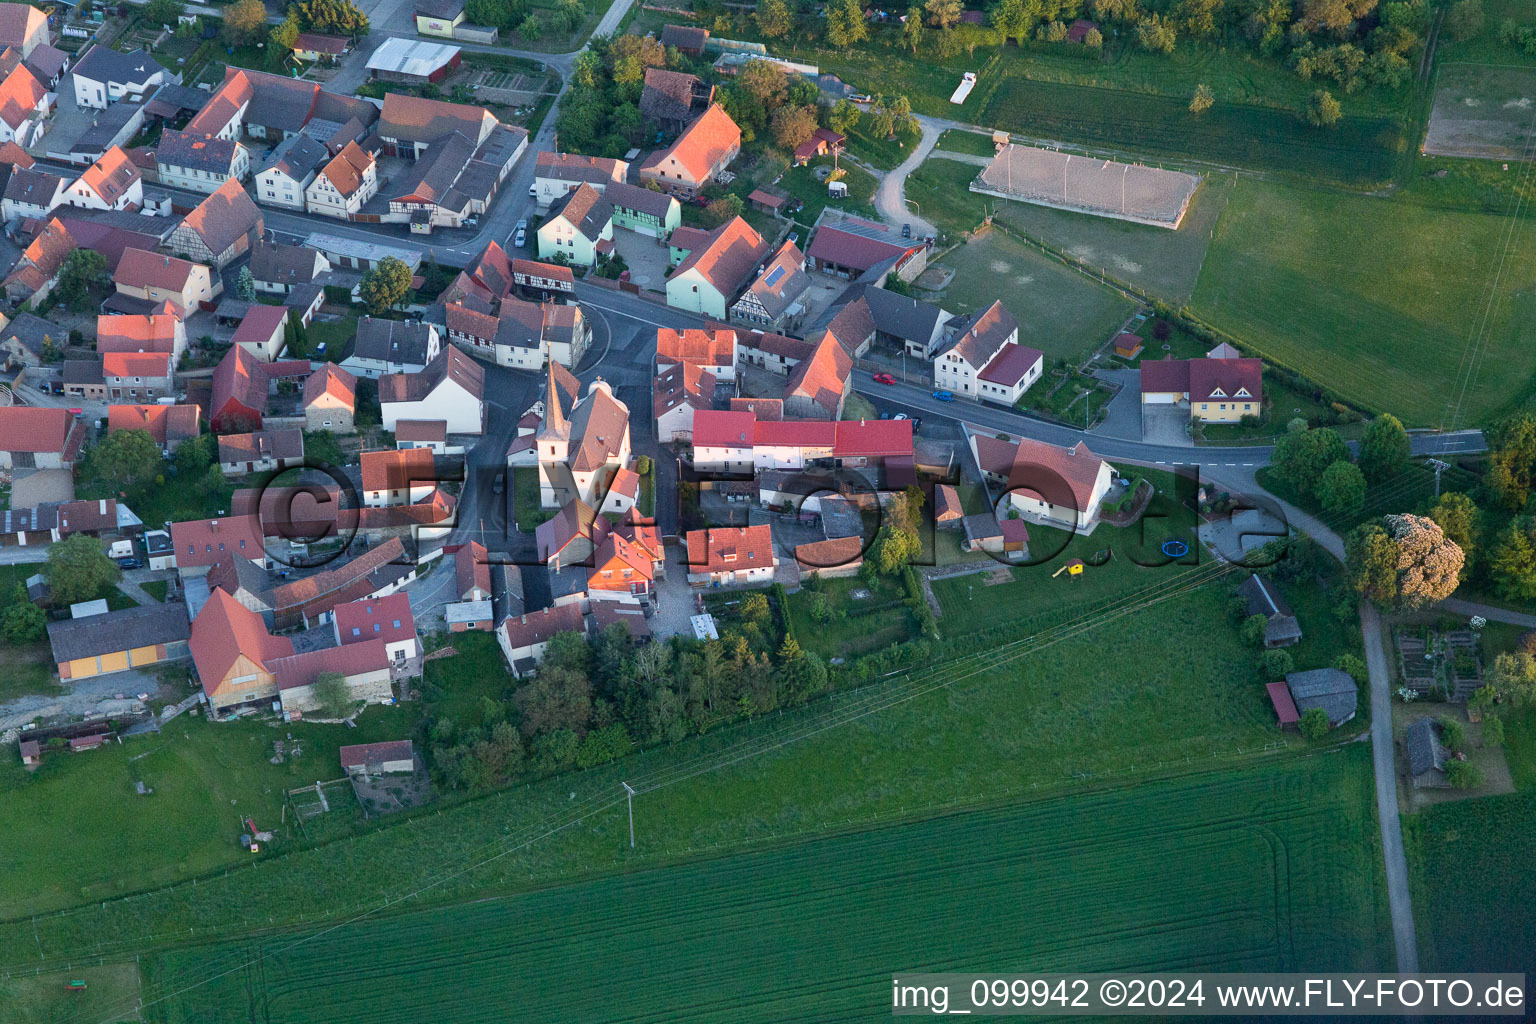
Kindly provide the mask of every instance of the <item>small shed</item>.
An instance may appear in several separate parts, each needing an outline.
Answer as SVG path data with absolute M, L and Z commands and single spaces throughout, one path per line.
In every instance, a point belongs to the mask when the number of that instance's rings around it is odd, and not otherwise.
M 963 506 L 956 487 L 947 483 L 934 486 L 933 497 L 934 520 L 938 528 L 960 529 L 964 516 Z
M 411 740 L 397 740 L 365 744 L 341 746 L 339 753 L 340 765 L 349 775 L 409 773 L 414 771 L 414 748 Z
M 1299 719 L 1299 712 L 1287 686 L 1284 682 L 1272 682 L 1266 685 L 1267 691 L 1276 715 L 1279 726 L 1283 729 L 1294 730 L 1298 727 Z
M 1140 337 L 1132 333 L 1122 332 L 1116 336 L 1113 342 L 1115 356 L 1126 359 L 1136 358 L 1141 352 L 1143 348 L 1143 343 Z
M 969 551 L 1001 552 L 1003 548 L 1003 537 L 998 521 L 991 511 L 963 517 L 962 524 L 966 542 L 965 549 Z
M 95 749 L 104 744 L 107 738 L 107 734 L 100 733 L 90 735 L 75 737 L 68 742 L 72 752 L 77 752 Z
M 1331 726 L 1336 728 L 1353 719 L 1357 710 L 1358 688 L 1354 680 L 1347 672 L 1334 668 L 1321 668 L 1287 674 L 1285 681 L 1299 713 L 1304 714 L 1313 707 L 1321 708 L 1327 714 Z
M 1302 631 L 1294 614 L 1273 582 L 1255 574 L 1248 577 L 1238 588 L 1238 594 L 1246 600 L 1247 615 L 1261 614 L 1266 616 L 1264 643 L 1265 648 L 1276 648 L 1294 645 L 1302 639 Z
M 788 197 L 771 193 L 762 189 L 755 189 L 748 194 L 747 198 L 752 207 L 766 213 L 777 214 L 788 204 Z
M 1421 717 L 1412 723 L 1407 730 L 1406 739 L 1410 778 L 1415 788 L 1443 788 L 1449 784 L 1444 769 L 1452 755 L 1440 742 L 1438 725 L 1431 717 Z
M 1097 24 L 1093 21 L 1082 19 L 1076 19 L 1068 28 L 1067 41 L 1076 44 L 1084 44 L 1089 32 L 1097 29 Z
M 41 763 L 41 746 L 37 740 L 24 740 L 18 745 L 22 764 L 29 767 L 35 767 Z

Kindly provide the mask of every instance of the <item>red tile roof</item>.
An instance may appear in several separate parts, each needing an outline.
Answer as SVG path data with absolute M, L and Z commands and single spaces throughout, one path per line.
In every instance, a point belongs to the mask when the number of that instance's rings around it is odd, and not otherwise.
M 753 444 L 768 447 L 795 447 L 825 449 L 830 450 L 836 444 L 837 427 L 833 422 L 796 420 L 765 422 L 756 423 L 753 431 L 748 434 Z
M 712 401 L 716 383 L 714 375 L 696 363 L 685 362 L 676 364 L 655 379 L 653 386 L 653 415 L 659 418 L 667 412 L 685 403 L 693 406 L 695 410 L 708 409 Z
M 674 273 L 672 279 L 690 270 L 696 270 L 729 301 L 741 290 L 769 252 L 769 244 L 739 215 L 713 231 L 705 244 L 692 249 Z
M 795 560 L 806 570 L 827 569 L 845 566 L 863 561 L 864 541 L 860 536 L 848 536 L 801 544 L 794 548 Z
M 349 42 L 347 38 L 313 33 L 300 33 L 295 38 L 293 49 L 297 51 L 315 52 L 331 55 L 339 55 L 346 52 Z
M 287 307 L 258 304 L 250 307 L 231 339 L 231 343 L 237 347 L 246 344 L 265 346 L 284 329 L 289 313 Z
M 415 638 L 417 633 L 408 595 L 400 592 L 385 597 L 338 604 L 333 611 L 339 643 L 343 646 L 380 638 L 388 644 Z
M 265 558 L 264 544 L 259 519 L 254 515 L 239 515 L 210 519 L 176 522 L 171 525 L 173 549 L 178 569 L 183 569 L 209 566 L 233 556 L 241 556 L 254 561 Z
M 462 545 L 454 556 L 457 593 L 461 600 L 476 587 L 487 595 L 491 594 L 491 575 L 487 549 L 477 542 L 471 541 Z
M 109 206 L 114 204 L 142 177 L 138 168 L 120 147 L 113 146 L 81 175 L 79 181 L 89 187 Z
M 268 632 L 260 615 L 244 607 L 222 589 L 214 589 L 192 625 L 189 647 L 205 692 L 213 696 L 242 655 L 269 672 L 269 661 L 294 654 L 293 644 L 287 638 L 273 636 Z
M 132 288 L 145 288 L 154 287 L 179 292 L 184 290 L 190 277 L 199 269 L 206 271 L 205 267 L 174 257 L 158 254 L 135 248 L 128 248 L 123 254 L 113 278 L 115 283 Z
M 792 369 L 785 387 L 785 398 L 804 397 L 816 403 L 830 419 L 838 415 L 852 369 L 853 361 L 847 350 L 832 333 L 828 332 L 813 351 L 810 357 L 800 360 Z
M 934 520 L 938 523 L 957 521 L 964 517 L 963 506 L 956 489 L 953 485 L 941 484 L 934 487 L 932 500 L 934 513 Z
M 103 375 L 111 377 L 132 377 L 165 378 L 171 376 L 170 354 L 155 352 L 134 353 L 122 352 L 106 352 L 102 358 Z
M 102 353 L 115 352 L 156 352 L 173 353 L 177 330 L 180 320 L 172 314 L 126 315 L 104 315 L 97 317 L 97 350 Z
M 541 611 L 516 617 L 508 617 L 498 627 L 504 634 L 511 649 L 533 646 L 546 641 L 559 632 L 582 632 L 584 627 L 584 618 L 579 603 L 547 608 Z
M 47 90 L 24 65 L 17 65 L 0 84 L 0 119 L 15 131 L 26 121 L 36 116 L 36 110 L 47 94 Z
M 735 366 L 736 333 L 731 330 L 707 330 L 688 328 L 680 331 L 665 327 L 657 329 L 657 362 L 663 364 L 690 362 L 705 366 Z
M 736 411 L 700 410 L 695 413 L 693 428 L 693 445 L 696 449 L 702 447 L 750 448 L 753 443 L 755 419 L 752 413 Z
M 1141 390 L 1144 395 L 1159 393 L 1188 394 L 1190 402 L 1203 402 L 1229 400 L 1262 402 L 1262 360 L 1255 358 L 1228 358 L 1218 359 L 1202 358 L 1186 360 L 1143 360 L 1140 365 Z M 1239 395 L 1244 388 L 1248 396 Z
M 9 452 L 64 453 L 68 447 L 76 421 L 66 409 L 9 406 L 0 408 L 0 449 Z
M 312 650 L 272 659 L 267 666 L 274 676 L 279 691 L 311 685 L 323 674 L 335 672 L 347 677 L 387 670 L 390 663 L 384 640 L 370 639 L 366 642 Z
M 1283 680 L 1265 684 L 1280 726 L 1298 723 L 1300 716 L 1296 705 L 1287 685 Z
M 303 404 L 307 407 L 324 396 L 330 396 L 340 400 L 346 408 L 353 409 L 355 402 L 356 376 L 330 362 L 306 378 L 303 393 Z
M 913 251 L 921 246 L 893 235 L 887 239 L 872 237 L 843 229 L 830 224 L 825 224 L 817 230 L 806 252 L 807 257 L 860 271 L 864 271 L 884 261 Z
M 363 767 L 395 761 L 410 760 L 414 758 L 414 748 L 411 740 L 394 740 L 367 744 L 345 745 L 339 749 L 340 764 L 342 768 Z
M 1035 493 L 1051 504 L 1081 512 L 1092 512 L 1093 490 L 1103 462 L 1080 441 L 1069 449 L 1028 438 L 1021 438 L 1008 480 L 1010 490 L 1015 488 Z
M 446 420 L 417 420 L 399 419 L 397 423 L 395 434 L 397 442 L 443 442 L 446 437 Z
M 1043 361 L 1043 353 L 1036 349 L 1016 344 L 1009 344 L 1004 346 L 978 374 L 980 380 L 1011 387 L 1016 385 L 1039 363 Z
M 656 171 L 669 158 L 675 158 L 696 185 L 708 179 L 716 164 L 741 143 L 740 129 L 720 104 L 713 104 L 706 112 L 689 124 L 669 148 L 654 154 L 642 164 L 641 171 Z
M 111 405 L 108 411 L 108 434 L 120 430 L 145 430 L 161 445 L 172 445 L 199 435 L 201 411 L 196 404 L 174 405 Z
M 740 528 L 723 528 L 689 531 L 686 536 L 688 559 L 688 570 L 690 574 L 737 571 L 774 566 L 775 559 L 771 528 L 767 525 Z
M 833 455 L 840 458 L 883 458 L 900 455 L 912 456 L 913 452 L 912 420 L 850 420 L 836 422 Z
M 414 485 L 427 485 L 435 482 L 434 455 L 430 449 L 418 448 L 392 451 L 363 452 L 360 457 L 361 477 L 364 490 L 404 490 Z

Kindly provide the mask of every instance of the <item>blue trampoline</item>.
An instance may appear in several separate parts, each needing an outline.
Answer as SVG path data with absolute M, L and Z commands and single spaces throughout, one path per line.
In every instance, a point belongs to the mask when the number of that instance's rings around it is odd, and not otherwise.
M 1188 553 L 1189 549 L 1188 545 L 1184 541 L 1177 539 L 1169 539 L 1164 541 L 1161 547 L 1162 552 L 1166 555 L 1173 558 L 1178 558 L 1182 557 Z

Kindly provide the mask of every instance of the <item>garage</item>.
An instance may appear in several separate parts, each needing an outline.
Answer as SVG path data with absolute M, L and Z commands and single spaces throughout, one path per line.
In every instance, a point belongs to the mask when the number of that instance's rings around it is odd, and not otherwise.
M 114 612 L 106 612 L 50 623 L 47 632 L 61 681 L 79 680 L 186 657 L 190 626 L 185 605 L 175 603 L 142 606 Z

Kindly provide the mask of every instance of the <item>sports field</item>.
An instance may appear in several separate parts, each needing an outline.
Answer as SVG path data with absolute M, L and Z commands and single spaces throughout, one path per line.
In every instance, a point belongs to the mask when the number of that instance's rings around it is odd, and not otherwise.
M 1369 751 L 1355 744 L 1326 754 L 1059 801 L 1013 804 L 632 873 L 489 901 L 349 925 L 308 942 L 289 936 L 163 955 L 149 970 L 150 1020 L 184 1022 L 433 1020 L 452 1024 L 509 1020 L 652 1021 L 754 1021 L 880 1019 L 888 1014 L 890 974 L 903 970 L 1092 970 L 1097 969 L 1388 970 L 1391 956 L 1374 822 Z
M 1536 225 L 1527 217 L 1432 208 L 1402 199 L 1354 195 L 1245 178 L 1238 183 L 1217 227 L 1190 305 L 1198 316 L 1345 397 L 1373 409 L 1395 413 L 1411 426 L 1477 426 L 1527 393 L 1536 367 L 1536 348 L 1529 343 L 1529 325 L 1536 316 Z
M 1536 68 L 1490 67 L 1456 64 L 1440 68 L 1436 81 L 1434 102 L 1423 151 L 1430 154 L 1506 160 L 1526 160 L 1536 125 Z
M 1000 298 L 1020 323 L 1019 342 L 1042 350 L 1048 361 L 1061 356 L 1075 361 L 1106 339 L 1134 312 L 1134 303 L 1114 291 L 1048 257 L 996 229 L 949 252 L 938 265 L 956 271 L 954 278 L 941 294 L 943 307 L 957 314 L 980 310 Z

